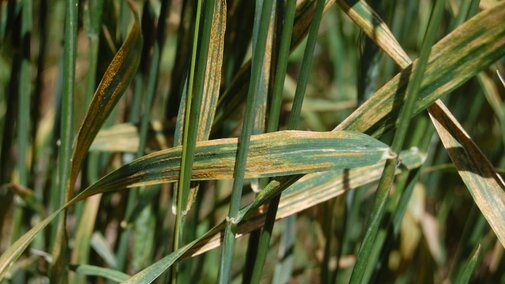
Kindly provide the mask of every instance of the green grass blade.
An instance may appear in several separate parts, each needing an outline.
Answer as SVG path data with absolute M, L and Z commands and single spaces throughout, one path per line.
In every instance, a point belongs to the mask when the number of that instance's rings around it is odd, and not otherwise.
M 198 105 L 198 121 L 196 131 L 196 141 L 208 140 L 210 134 L 213 118 L 216 110 L 217 102 L 221 80 L 221 72 L 223 56 L 224 42 L 224 37 L 226 26 L 226 4 L 221 0 L 216 3 L 214 14 L 212 21 L 209 41 L 208 54 L 203 82 L 203 92 L 201 101 Z M 182 123 L 185 116 L 185 104 L 181 105 L 182 111 L 178 117 L 178 123 Z M 178 139 L 175 144 L 179 145 L 183 142 Z M 181 137 L 182 135 L 176 133 L 176 137 Z M 183 132 L 180 128 L 176 131 Z
M 73 126 L 73 112 L 75 73 L 77 50 L 78 12 L 78 2 L 74 0 L 70 0 L 66 2 L 65 11 L 65 21 L 63 61 L 63 91 L 61 101 L 60 130 L 60 145 L 58 157 L 58 197 L 57 208 L 68 200 L 71 195 L 71 190 L 67 185 L 71 170 L 72 162 Z M 58 223 L 56 239 L 53 245 L 53 262 L 50 269 L 50 281 L 56 283 L 64 283 L 68 281 L 66 272 L 68 264 L 67 253 L 68 246 L 65 229 L 66 219 L 65 217 Z
M 277 220 L 287 217 L 335 197 L 349 190 L 377 180 L 380 178 L 384 164 L 384 160 L 370 166 L 347 170 L 331 171 L 307 175 L 285 191 L 281 200 L 277 216 Z M 151 283 L 165 270 L 182 258 L 197 255 L 222 245 L 221 235 L 225 228 L 226 222 L 224 221 L 198 239 L 177 251 L 163 258 L 143 271 L 133 276 L 127 283 Z M 268 201 L 268 197 L 276 196 L 280 191 L 279 182 L 264 190 L 274 189 L 274 194 L 259 194 L 254 204 L 241 209 L 239 216 L 240 225 L 237 229 L 238 233 L 236 237 L 242 236 L 264 225 L 265 217 L 265 210 L 259 210 L 259 206 Z M 400 153 L 401 168 L 410 170 L 420 166 L 424 160 L 424 155 L 415 149 Z M 288 178 L 288 180 L 295 181 L 296 179 Z M 399 167 L 397 173 L 402 172 Z
M 197 8 L 197 21 L 195 27 L 193 46 L 192 58 L 184 112 L 180 112 L 179 120 L 184 120 L 184 129 L 182 135 L 182 148 L 181 167 L 178 186 L 176 216 L 174 235 L 173 250 L 177 250 L 184 241 L 184 221 L 186 217 L 188 208 L 188 200 L 190 196 L 191 187 L 190 189 L 191 174 L 194 158 L 195 147 L 198 137 L 199 128 L 206 129 L 199 126 L 201 112 L 203 115 L 202 105 L 209 102 L 203 98 L 206 85 L 206 74 L 214 69 L 205 70 L 209 61 L 209 48 L 211 41 L 211 34 L 213 30 L 222 18 L 223 1 L 218 1 L 216 21 L 214 21 L 214 16 L 216 12 L 216 1 L 206 1 L 203 21 L 203 28 L 201 38 L 199 36 L 199 31 L 200 27 L 199 23 L 202 3 L 199 0 Z M 177 278 L 176 270 L 172 270 L 172 279 L 174 283 Z M 198 51 L 198 62 L 196 57 L 198 44 L 200 44 Z M 213 95 L 205 97 L 212 99 Z
M 255 118 L 252 134 L 260 134 L 266 132 L 267 111 L 268 99 L 271 94 L 272 86 L 271 81 L 275 79 L 275 74 L 271 70 L 277 59 L 277 55 L 273 49 L 277 40 L 275 28 L 278 21 L 278 12 L 281 8 L 274 2 L 270 16 L 263 61 L 257 91 L 254 108 Z M 242 277 L 244 284 L 249 284 L 258 252 L 258 243 L 261 230 L 257 230 L 252 233 L 248 240 L 246 256 Z M 259 30 L 262 10 L 263 0 L 255 2 L 254 15 L 254 19 L 252 35 L 252 51 L 256 50 L 257 39 L 259 35 Z M 265 179 L 254 179 L 250 181 L 250 186 L 253 192 L 258 192 L 268 181 Z
M 311 72 L 310 72 L 312 65 L 314 50 L 317 40 L 319 27 L 321 20 L 324 8 L 324 0 L 316 0 L 316 6 L 309 33 L 306 47 L 301 65 L 302 71 L 299 78 L 298 78 L 296 90 L 290 115 L 288 121 L 288 128 L 293 130 L 298 128 L 301 110 L 305 93 L 307 88 L 308 82 Z
M 212 20 L 208 55 L 206 64 L 202 102 L 198 107 L 198 126 L 196 132 L 196 141 L 208 140 L 216 110 L 221 80 L 221 71 L 223 63 L 225 30 L 226 30 L 226 20 L 227 10 L 226 3 L 221 0 L 216 3 L 215 15 Z M 183 96 L 177 120 L 177 125 L 175 133 L 175 145 L 180 145 L 182 142 L 180 137 L 182 137 L 182 125 L 184 121 L 185 113 L 185 101 Z M 181 210 L 187 211 L 192 204 L 197 191 L 197 187 L 193 187 L 190 191 L 189 201 L 185 209 L 181 208 Z M 177 198 L 173 198 L 176 204 Z M 177 196 L 176 191 L 174 196 Z
M 274 2 L 269 20 L 268 30 L 267 31 L 265 48 L 260 77 L 258 82 L 257 93 L 254 108 L 255 115 L 254 124 L 252 132 L 254 134 L 260 134 L 266 132 L 266 123 L 267 103 L 271 90 L 271 80 L 274 76 L 271 71 L 272 66 L 276 58 L 273 50 L 275 37 L 274 39 L 274 29 L 276 21 L 275 13 L 276 15 L 277 6 L 275 2 Z M 258 41 L 259 31 L 263 1 L 257 1 L 256 3 L 253 28 L 252 43 L 252 51 L 256 50 L 256 45 Z M 254 181 L 252 182 L 256 183 L 259 181 Z
M 103 278 L 117 282 L 121 282 L 125 281 L 130 277 L 129 275 L 119 271 L 107 268 L 100 267 L 92 265 L 81 264 L 79 265 L 72 265 L 70 268 L 78 274 L 82 274 L 82 275 L 103 277 Z
M 218 104 L 219 108 L 224 107 L 224 109 L 217 113 L 215 123 L 219 123 L 227 116 L 233 112 L 243 101 L 243 97 L 251 78 L 247 76 L 251 75 L 251 62 L 250 60 L 244 63 L 228 88 L 224 92 L 220 98 Z M 304 40 L 309 31 L 310 26 L 315 10 L 315 6 L 305 1 L 302 5 L 298 6 L 296 11 L 292 33 L 290 49 L 292 51 Z M 327 0 L 325 3 L 324 12 L 327 12 L 332 7 L 336 0 Z
M 425 72 L 432 45 L 435 39 L 441 20 L 445 1 L 439 0 L 435 4 L 425 36 L 418 61 L 418 66 L 415 70 L 408 84 L 403 104 L 400 108 L 399 123 L 392 142 L 392 149 L 397 152 L 401 150 L 403 146 L 410 123 L 410 118 L 414 108 L 414 104 Z M 383 175 L 380 180 L 377 190 L 374 204 L 372 210 L 371 215 L 363 241 L 358 252 L 357 260 L 352 273 L 350 283 L 361 283 L 366 270 L 366 266 L 369 260 L 378 231 L 386 210 L 386 206 L 390 190 L 394 177 L 394 170 L 396 166 L 397 159 L 391 159 L 386 162 Z
M 31 52 L 33 9 L 31 1 L 23 1 L 20 3 L 21 9 L 21 17 L 20 40 L 21 49 L 20 60 L 18 88 L 18 106 L 16 126 L 17 128 L 17 165 L 18 182 L 23 186 L 28 186 L 30 170 L 30 166 L 33 160 L 29 155 L 30 149 L 30 125 L 32 125 L 30 117 L 31 93 L 32 86 L 31 73 Z M 25 228 L 22 222 L 26 217 L 26 213 L 20 208 L 15 208 L 14 218 L 12 226 L 16 229 L 11 237 L 16 238 L 20 236 L 19 232 Z
M 66 190 L 68 174 L 70 172 L 71 162 L 73 135 L 72 127 L 74 86 L 77 37 L 77 19 L 78 7 L 76 1 L 68 1 L 66 7 L 65 38 L 63 72 L 64 73 L 62 105 L 61 116 L 61 128 L 60 141 L 61 139 L 59 158 L 59 185 L 62 196 L 60 201 L 63 202 Z
M 232 257 L 234 246 L 236 227 L 236 220 L 239 210 L 242 197 L 242 191 L 246 169 L 247 161 L 247 157 L 249 150 L 250 138 L 254 126 L 255 114 L 254 110 L 261 81 L 260 80 L 265 54 L 265 49 L 268 30 L 273 4 L 273 0 L 265 0 L 262 6 L 261 19 L 259 23 L 257 42 L 254 47 L 252 62 L 251 78 L 247 95 L 246 109 L 240 137 L 240 142 L 235 163 L 233 178 L 232 193 L 227 219 L 228 223 L 224 235 L 224 243 L 221 255 L 221 260 L 219 272 L 219 283 L 226 283 L 230 282 Z
M 27 155 L 29 147 L 30 104 L 31 82 L 30 51 L 30 42 L 32 26 L 32 1 L 22 1 L 22 25 L 21 29 L 22 47 L 22 58 L 19 82 L 19 93 L 18 116 L 17 124 L 18 130 L 18 167 L 19 183 L 23 186 L 27 186 L 28 178 L 28 172 L 29 166 L 27 162 Z
M 288 59 L 293 27 L 295 13 L 296 3 L 295 1 L 287 1 L 285 11 L 284 19 L 282 26 L 280 45 L 278 53 L 278 60 L 275 73 L 275 80 L 273 88 L 267 124 L 267 132 L 275 131 L 278 129 L 282 95 L 287 68 Z
M 297 129 L 299 124 L 301 110 L 308 83 L 311 73 L 314 51 L 317 40 L 319 28 L 325 4 L 324 0 L 318 0 L 315 4 L 315 12 L 311 23 L 307 41 L 301 66 L 302 71 L 298 80 L 295 95 L 293 102 L 291 111 L 288 120 L 288 129 Z M 261 232 L 256 261 L 254 267 L 251 283 L 259 283 L 260 281 L 269 246 L 271 236 L 275 221 L 275 217 L 280 197 L 280 195 L 273 199 L 269 207 L 265 226 Z
M 469 282 L 474 271 L 478 263 L 481 253 L 481 246 L 479 243 L 475 248 L 474 250 L 465 264 L 461 274 L 460 273 L 454 282 L 454 283 L 459 284 L 464 284 L 469 283 Z
M 475 202 L 497 236 L 503 246 L 505 246 L 505 210 L 505 184 L 492 165 L 445 106 L 438 103 L 429 108 L 430 116 L 439 136 L 451 159 L 458 169 L 458 172 L 467 187 Z

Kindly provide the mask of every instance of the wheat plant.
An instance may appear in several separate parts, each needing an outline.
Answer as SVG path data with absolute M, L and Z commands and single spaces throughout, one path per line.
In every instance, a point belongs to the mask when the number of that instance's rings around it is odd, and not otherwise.
M 409 1 L 317 0 L 0 0 L 0 282 L 11 283 L 464 283 L 505 283 L 505 183 L 500 175 L 505 167 L 505 66 L 505 2 L 497 0 L 431 0 Z

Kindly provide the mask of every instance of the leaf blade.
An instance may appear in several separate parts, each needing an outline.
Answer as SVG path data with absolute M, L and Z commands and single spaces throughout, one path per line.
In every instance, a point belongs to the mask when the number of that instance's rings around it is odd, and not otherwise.
M 458 169 L 459 173 L 475 202 L 497 236 L 503 247 L 505 247 L 505 209 L 505 184 L 492 165 L 468 135 L 446 107 L 438 102 L 430 107 L 429 111 L 431 119 L 439 136 L 451 159 Z
M 125 41 L 112 60 L 107 69 L 94 95 L 85 117 L 78 132 L 73 154 L 70 181 L 69 185 L 72 189 L 76 179 L 82 162 L 98 132 L 112 110 L 119 100 L 133 78 L 139 65 L 142 46 L 142 37 L 138 15 L 135 9 L 131 6 L 135 20 L 131 28 Z
M 132 277 L 124 283 L 151 283 L 162 273 L 181 258 L 198 255 L 221 245 L 223 241 L 220 235 L 225 230 L 225 222 L 223 221 L 202 236 L 182 248 L 163 258 Z M 354 173 L 349 174 L 349 184 L 343 182 L 339 182 L 341 175 L 336 178 L 327 180 L 326 184 L 314 191 L 320 194 L 325 194 L 330 197 L 339 195 L 347 189 L 354 188 L 378 179 L 380 177 L 384 163 L 384 160 L 373 165 L 353 170 Z M 310 187 L 310 179 L 320 179 L 317 175 L 321 174 L 327 177 L 335 177 L 335 171 L 326 172 L 307 175 L 304 181 L 287 190 L 281 201 L 277 219 L 284 218 L 314 205 L 309 203 L 303 204 L 305 198 L 312 194 L 306 191 L 307 187 L 301 183 L 308 181 Z M 255 205 L 246 207 L 241 210 L 240 221 L 236 237 L 240 237 L 249 232 L 264 225 L 265 209 L 258 209 L 259 205 L 267 201 L 260 193 L 259 200 Z M 403 152 L 401 156 L 402 164 L 408 169 L 416 168 L 424 162 L 424 154 L 420 154 L 417 150 L 407 152 Z M 318 200 L 324 202 L 316 198 L 314 201 Z
M 415 105 L 415 110 L 412 116 L 416 115 L 434 102 L 440 97 L 449 93 L 505 54 L 505 26 L 492 24 L 505 17 L 505 3 L 501 3 L 490 9 L 480 13 L 456 29 L 433 46 L 423 81 Z M 381 88 L 368 100 L 339 125 L 334 130 L 354 130 L 364 132 L 376 137 L 380 135 L 398 123 L 397 120 L 399 105 L 395 102 L 395 98 L 404 94 L 408 80 L 405 77 L 412 73 L 412 68 L 416 68 L 416 61 L 413 64 L 398 74 Z
M 248 158 L 248 165 L 246 171 L 246 178 L 265 177 L 284 175 L 291 175 L 325 170 L 339 165 L 338 157 L 347 157 L 345 167 L 351 168 L 394 155 L 385 144 L 363 134 L 352 132 L 321 132 L 299 131 L 281 131 L 267 134 L 253 135 L 251 142 L 251 152 Z M 93 192 L 102 192 L 122 187 L 129 187 L 177 181 L 178 176 L 181 147 L 176 147 L 152 153 L 136 160 L 111 173 L 89 188 L 85 190 L 87 196 Z M 237 138 L 229 138 L 198 142 L 195 152 L 195 159 L 192 172 L 192 180 L 225 179 L 233 179 L 233 169 L 237 148 Z M 298 158 L 303 154 L 303 159 Z

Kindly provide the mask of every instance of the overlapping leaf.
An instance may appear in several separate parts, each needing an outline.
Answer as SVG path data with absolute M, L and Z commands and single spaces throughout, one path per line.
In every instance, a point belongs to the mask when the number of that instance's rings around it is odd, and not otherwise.
M 469 190 L 475 202 L 497 236 L 503 246 L 505 247 L 505 184 L 492 165 L 457 121 L 443 105 L 437 103 L 430 107 L 430 116 L 442 142 L 447 151 L 449 156 L 458 169 L 458 172 Z
M 322 203 L 342 194 L 345 192 L 376 181 L 380 178 L 384 165 L 384 160 L 369 166 L 346 170 L 335 170 L 316 173 L 306 175 L 283 192 L 276 217 L 276 221 L 282 219 Z M 237 238 L 245 235 L 254 230 L 263 226 L 266 213 L 266 208 L 261 208 L 253 211 L 239 224 Z M 399 158 L 401 162 L 401 166 L 397 168 L 396 174 L 419 167 L 424 161 L 426 155 L 415 148 L 400 153 Z M 215 235 L 212 239 L 200 242 L 192 248 L 185 256 L 201 254 L 213 248 L 220 246 L 221 240 L 220 235 Z
M 336 196 L 347 190 L 375 181 L 379 179 L 384 165 L 384 160 L 373 165 L 353 170 L 337 173 L 333 171 L 308 175 L 302 179 L 299 183 L 289 187 L 289 185 L 294 183 L 300 176 L 294 176 L 281 178 L 282 182 L 276 181 L 271 183 L 259 194 L 254 202 L 240 211 L 239 224 L 237 238 L 263 225 L 266 212 L 263 208 L 258 211 L 259 205 L 266 203 L 272 196 L 271 192 L 277 192 L 280 190 L 288 188 L 281 201 L 277 218 L 283 218 L 307 208 L 319 202 L 324 202 L 314 198 L 314 203 L 310 205 L 312 197 L 307 197 L 314 193 L 315 195 L 326 194 L 330 196 Z M 188 244 L 182 248 L 163 258 L 147 268 L 131 277 L 126 283 L 151 283 L 164 271 L 181 258 L 202 253 L 220 245 L 222 241 L 220 235 L 226 226 L 224 221 L 210 230 L 198 239 Z M 424 160 L 424 154 L 419 153 L 416 149 L 408 152 L 405 152 L 400 155 L 404 168 L 411 169 L 419 166 Z M 325 185 L 313 188 L 307 188 L 308 183 L 310 186 L 315 180 L 324 181 Z M 332 178 L 336 173 L 337 179 Z
M 416 104 L 416 113 L 425 109 L 441 96 L 450 92 L 487 66 L 505 54 L 505 25 L 494 25 L 505 14 L 505 2 L 494 7 L 492 11 L 484 11 L 451 33 L 434 46 L 428 65 L 428 72 L 423 81 L 420 94 Z M 405 77 L 410 75 L 410 70 L 406 69 L 390 81 L 342 124 L 338 126 L 336 130 L 351 129 L 371 133 L 376 137 L 395 125 L 395 121 L 400 104 L 394 100 L 403 95 L 407 86 Z M 127 283 L 140 283 L 151 282 L 199 242 L 206 242 L 220 230 L 214 228 L 199 239 L 163 258 L 131 278 Z M 296 178 L 273 181 L 264 191 L 270 190 L 265 195 L 276 195 L 298 179 Z M 263 199 L 264 195 L 260 194 L 253 204 L 243 209 L 247 212 L 262 203 L 259 199 Z M 404 67 L 409 63 L 406 56 L 405 62 L 399 57 L 394 60 Z M 397 54 L 405 53 L 399 49 Z M 393 51 L 390 55 L 397 53 Z
M 361 133 L 349 132 L 321 132 L 284 131 L 272 133 L 252 136 L 246 177 L 251 178 L 308 173 L 340 168 L 351 168 L 370 165 L 394 155 L 385 144 Z M 109 174 L 68 202 L 65 207 L 52 214 L 28 232 L 5 252 L 0 259 L 0 277 L 22 252 L 39 232 L 43 229 L 64 209 L 92 195 L 129 186 L 136 186 L 166 182 L 174 182 L 178 180 L 180 163 L 181 147 L 176 147 L 171 149 L 156 152 L 138 159 Z M 231 138 L 201 142 L 197 144 L 191 180 L 228 179 L 233 178 L 233 170 L 237 148 L 237 139 Z M 305 158 L 300 160 L 300 154 Z
M 501 3 L 490 9 L 480 13 L 459 27 L 441 40 L 433 47 L 421 87 L 416 102 L 413 116 L 426 108 L 442 96 L 449 93 L 505 54 L 505 25 L 497 25 L 505 16 L 505 3 Z M 365 132 L 375 136 L 379 136 L 397 123 L 398 110 L 409 79 L 412 72 L 412 68 L 416 68 L 416 61 L 413 64 L 401 72 L 376 92 L 374 96 L 367 101 L 335 129 L 338 130 L 355 130 Z M 401 61 L 396 56 L 395 61 Z
M 450 69 L 437 62 L 443 62 L 452 67 L 456 80 L 445 80 L 438 84 L 423 85 L 425 90 L 432 92 L 417 102 L 424 108 L 434 102 L 429 97 L 434 96 L 434 98 L 441 93 L 447 93 L 452 89 L 473 76 L 503 55 L 505 40 L 505 27 L 502 25 L 493 32 L 486 35 L 482 33 L 487 28 L 481 20 L 490 25 L 499 17 L 505 16 L 505 4 L 501 3 L 481 13 L 457 29 L 434 47 L 429 63 L 440 68 L 427 68 L 431 75 L 438 72 L 442 73 Z M 466 172 L 467 164 L 472 164 L 477 168 L 479 160 L 486 165 L 483 170 L 494 178 L 479 182 L 478 175 L 462 176 L 475 201 L 503 244 L 504 237 L 502 233 L 505 224 L 503 206 L 497 208 L 495 202 L 503 204 L 505 200 L 505 193 L 503 193 L 503 182 L 492 166 L 479 149 L 471 140 L 441 101 L 437 100 L 428 110 L 446 149 L 461 174 Z M 351 7 L 347 5 L 347 14 L 373 38 L 375 30 L 365 28 L 373 23 L 383 23 L 364 2 L 360 1 Z M 376 41 L 393 59 L 400 67 L 405 68 L 410 61 L 396 40 L 389 40 L 392 36 L 387 29 L 383 30 L 379 24 L 379 32 L 385 34 L 384 39 Z M 361 114 L 370 117 L 369 107 L 377 104 L 384 107 L 383 103 L 387 101 L 394 107 L 394 101 L 381 94 L 382 90 L 392 82 L 383 87 L 375 96 L 355 112 L 354 116 L 357 120 L 353 123 L 351 117 L 338 127 L 353 129 L 353 125 L 360 120 Z M 465 56 L 459 55 L 460 60 L 451 60 L 451 54 L 442 57 L 434 52 L 453 50 L 448 46 L 444 47 L 444 43 L 453 45 L 454 50 L 461 49 L 462 54 L 468 54 Z M 457 141 L 454 136 L 466 142 L 460 145 L 464 151 L 475 154 L 470 156 L 458 155 L 447 145 L 456 145 Z M 379 122 L 379 134 L 393 123 L 390 118 L 374 120 Z M 442 132 L 444 126 L 456 131 L 451 134 L 447 131 Z M 480 57 L 482 61 L 464 60 L 474 57 Z M 399 79 L 396 88 L 402 88 L 401 79 Z M 409 76 L 411 71 L 408 67 L 404 72 Z M 489 55 L 483 51 L 489 48 Z M 341 7 L 346 1 L 340 1 Z M 497 52 L 497 57 L 490 56 Z M 435 121 L 439 120 L 438 127 Z M 345 123 L 351 121 L 346 127 Z M 483 194 L 486 198 L 481 198 Z M 444 123 L 443 127 L 440 123 Z

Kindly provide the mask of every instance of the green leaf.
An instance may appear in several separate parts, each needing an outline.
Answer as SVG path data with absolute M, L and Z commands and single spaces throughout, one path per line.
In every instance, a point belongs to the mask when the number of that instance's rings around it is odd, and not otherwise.
M 136 16 L 135 21 L 129 33 L 128 37 L 110 64 L 95 94 L 91 105 L 79 131 L 73 153 L 71 176 L 66 193 L 68 200 L 71 196 L 73 191 L 73 185 L 78 174 L 82 160 L 87 153 L 88 149 L 103 123 L 125 90 L 135 73 L 140 60 L 140 53 L 142 42 L 138 17 Z M 2 279 L 10 266 L 22 253 L 37 234 L 42 230 L 66 207 L 62 207 L 35 226 L 8 248 L 0 258 L 0 280 Z
M 481 246 L 482 245 L 478 244 L 465 264 L 462 273 L 458 275 L 454 283 L 459 284 L 464 284 L 468 283 L 471 278 L 472 274 L 476 267 L 478 263 L 481 252 Z
M 27 232 L 20 238 L 15 242 L 9 246 L 7 250 L 0 256 L 0 281 L 4 278 L 9 269 L 13 264 L 19 257 L 28 246 L 38 233 L 41 231 L 55 219 L 64 208 L 59 209 L 47 217 Z
M 456 166 L 460 175 L 477 205 L 484 216 L 497 236 L 503 247 L 505 247 L 505 185 L 501 177 L 497 174 L 495 169 L 446 107 L 436 102 L 429 110 L 431 119 L 443 144 L 447 151 L 450 158 Z
M 128 280 L 129 276 L 129 275 L 119 271 L 107 268 L 100 267 L 92 265 L 80 264 L 82 265 L 77 265 L 71 266 L 71 269 L 77 273 L 90 276 L 97 276 L 105 278 L 113 281 L 120 282 Z
M 240 104 L 244 102 L 245 94 L 250 80 L 251 68 L 251 60 L 249 60 L 243 64 L 238 73 L 234 78 L 229 86 L 222 95 L 219 100 L 218 105 L 219 107 L 224 106 L 225 110 L 219 112 L 216 116 L 214 123 L 218 123 L 222 121 L 223 117 L 232 114 L 234 109 L 236 109 Z M 294 21 L 292 37 L 290 49 L 292 51 L 304 40 L 308 33 L 315 11 L 315 1 L 306 1 L 297 7 Z M 325 3 L 324 12 L 327 12 L 332 7 L 336 0 L 326 0 Z

